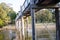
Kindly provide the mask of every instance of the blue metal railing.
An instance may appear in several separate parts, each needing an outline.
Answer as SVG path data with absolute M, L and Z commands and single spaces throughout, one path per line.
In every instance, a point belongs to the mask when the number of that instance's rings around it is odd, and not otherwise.
M 30 2 L 30 0 L 25 0 L 25 1 L 21 7 L 22 8 L 22 12 L 23 12 Z

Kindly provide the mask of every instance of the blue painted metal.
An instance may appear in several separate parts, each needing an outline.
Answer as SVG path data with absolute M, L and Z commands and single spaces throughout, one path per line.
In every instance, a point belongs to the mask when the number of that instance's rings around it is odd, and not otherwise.
M 35 40 L 35 15 L 34 17 L 35 10 L 31 8 L 31 12 L 32 24 L 32 40 Z
M 55 11 L 56 23 L 56 40 L 60 40 L 60 15 L 59 8 L 56 8 Z

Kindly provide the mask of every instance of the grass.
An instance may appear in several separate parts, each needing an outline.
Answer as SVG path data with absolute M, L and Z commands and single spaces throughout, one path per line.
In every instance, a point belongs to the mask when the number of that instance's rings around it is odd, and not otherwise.
M 43 23 L 35 24 L 36 37 L 37 37 L 37 39 L 39 39 L 39 40 L 43 38 L 47 38 L 48 40 L 51 40 L 51 37 L 55 37 L 55 34 L 56 34 L 56 26 L 55 26 L 55 23 L 45 23 L 45 25 Z M 28 35 L 28 37 L 27 37 L 27 32 L 26 31 L 27 29 L 25 29 L 25 38 L 26 40 L 32 40 L 31 34 Z M 31 24 L 29 24 L 29 28 L 31 30 L 32 29 Z M 49 29 L 47 30 L 46 27 Z M 48 32 L 49 30 L 51 33 Z M 50 34 L 52 34 L 52 36 Z M 45 26 L 47 26 L 45 27 Z M 27 28 L 25 27 L 25 28 Z M 48 24 L 48 25 L 47 24 Z M 54 34 L 53 34 L 54 33 Z M 55 38 L 54 39 L 55 39 Z

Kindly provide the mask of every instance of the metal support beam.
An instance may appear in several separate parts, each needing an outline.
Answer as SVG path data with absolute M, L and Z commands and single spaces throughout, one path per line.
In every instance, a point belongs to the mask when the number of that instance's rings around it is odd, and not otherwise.
M 35 10 L 31 8 L 31 12 L 32 24 L 32 40 L 35 40 L 35 14 L 34 16 Z
M 56 40 L 60 40 L 60 15 L 59 8 L 56 8 L 55 11 L 56 23 Z

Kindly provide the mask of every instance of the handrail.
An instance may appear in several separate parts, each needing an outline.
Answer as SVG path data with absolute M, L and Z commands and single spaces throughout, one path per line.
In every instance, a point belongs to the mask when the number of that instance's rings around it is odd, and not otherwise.
M 16 18 L 17 20 L 19 16 L 23 14 L 20 13 L 23 12 L 26 7 L 27 7 L 30 2 L 30 0 L 25 0 L 25 1 L 21 7 L 21 9 L 17 17 Z
M 25 1 L 21 7 L 22 9 L 23 12 L 24 10 L 28 5 L 30 2 L 30 0 L 25 0 Z

